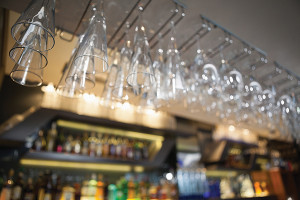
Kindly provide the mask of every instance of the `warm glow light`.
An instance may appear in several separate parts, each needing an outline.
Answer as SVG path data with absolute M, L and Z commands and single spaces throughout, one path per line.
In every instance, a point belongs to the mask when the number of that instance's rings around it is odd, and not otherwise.
M 21 159 L 20 163 L 23 165 L 33 166 L 50 167 L 66 168 L 79 169 L 89 170 L 106 171 L 131 172 L 132 168 L 130 165 L 118 164 L 113 164 L 85 163 L 74 162 L 56 161 L 43 160 L 25 159 Z M 132 169 L 136 172 L 143 172 L 144 168 L 141 166 L 136 166 Z
M 235 127 L 232 125 L 231 124 L 228 128 L 228 130 L 232 132 L 235 131 Z
M 164 138 L 163 137 L 163 136 L 156 135 L 143 133 L 118 129 L 109 128 L 100 126 L 91 125 L 83 123 L 74 122 L 63 120 L 58 120 L 57 123 L 58 126 L 60 126 L 75 129 L 86 131 L 94 131 L 104 133 L 115 134 L 113 135 L 127 136 L 133 138 L 148 140 L 162 142 Z
M 49 93 L 55 92 L 55 89 L 53 83 L 50 82 L 47 86 L 42 86 L 41 89 L 42 91 L 46 93 L 46 92 Z
M 250 131 L 248 129 L 244 129 L 243 132 L 244 135 L 249 135 Z

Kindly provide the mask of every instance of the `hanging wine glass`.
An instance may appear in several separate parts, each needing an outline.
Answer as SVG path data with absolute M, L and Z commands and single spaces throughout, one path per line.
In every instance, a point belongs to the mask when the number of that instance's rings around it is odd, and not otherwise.
M 74 76 L 78 76 L 79 75 L 75 75 L 75 71 L 73 64 L 76 53 L 77 53 L 78 47 L 81 42 L 83 38 L 83 36 L 82 34 L 79 38 L 77 43 L 75 47 L 72 52 L 71 56 L 63 71 L 62 77 L 61 77 L 56 89 L 57 94 L 61 95 L 61 96 L 73 98 L 77 98 L 81 96 L 84 90 L 80 86 L 80 81 L 77 80 L 79 79 L 74 78 L 70 78 L 70 76 L 74 75 Z
M 139 20 L 138 24 L 135 29 L 134 42 L 134 50 L 132 58 L 131 63 L 127 77 L 127 81 L 128 85 L 132 87 L 134 91 L 137 95 L 147 95 L 148 91 L 152 90 L 155 85 L 155 79 L 154 72 L 150 55 L 149 50 L 149 46 L 147 38 L 145 31 L 145 27 L 142 24 L 142 14 L 143 8 L 139 6 L 139 15 L 138 20 Z
M 175 30 L 174 23 L 172 20 L 171 25 L 171 34 L 168 46 L 167 55 L 166 67 L 168 76 L 167 75 L 168 101 L 169 105 L 175 104 L 178 103 L 182 103 L 187 91 L 186 90 L 186 86 L 183 74 L 183 70 L 180 64 L 181 61 L 175 38 Z
M 32 46 L 33 43 L 37 43 L 40 45 L 35 46 L 34 50 L 39 51 L 47 51 L 53 48 L 55 42 L 54 37 L 55 25 L 54 21 L 55 7 L 55 0 L 42 0 L 44 1 L 36 0 L 32 0 L 25 10 L 18 19 L 11 29 L 11 34 L 15 41 L 21 46 L 25 47 Z
M 105 82 L 101 96 L 103 100 L 103 105 L 107 107 L 111 107 L 115 98 L 113 94 L 113 91 L 115 87 L 116 81 L 117 80 L 120 62 L 120 53 L 119 53 L 117 48 L 115 48 L 113 54 L 112 58 L 113 58 L 112 64 L 109 68 L 108 70 L 108 74 Z
M 201 73 L 201 80 L 203 91 L 203 106 L 205 107 L 205 111 L 214 114 L 218 117 L 220 117 L 221 103 L 221 97 L 220 99 L 221 90 L 220 79 L 219 74 L 216 67 L 211 62 L 207 62 L 202 69 L 200 75 Z
M 241 109 L 241 115 L 240 121 L 250 124 L 254 125 L 258 124 L 262 125 L 262 121 L 259 110 L 259 105 L 261 104 L 261 100 L 262 90 L 261 86 L 258 82 L 254 81 L 249 82 L 244 85 L 244 89 L 242 94 Z M 245 77 L 244 80 L 248 80 L 248 77 Z
M 161 34 L 159 34 L 158 45 L 157 44 L 158 48 L 156 51 L 156 54 L 153 63 L 153 67 L 155 76 L 156 84 L 156 90 L 155 95 L 156 93 L 155 103 L 155 105 L 158 109 L 158 107 L 162 107 L 166 105 L 168 100 L 167 85 L 167 71 L 166 66 L 164 62 L 164 51 L 162 47 L 162 39 Z
M 197 112 L 205 110 L 204 109 L 203 105 L 202 107 L 203 99 L 203 93 L 204 91 L 201 84 L 201 73 L 204 63 L 203 51 L 200 46 L 200 39 L 198 34 L 197 36 L 197 41 L 196 45 L 197 45 L 196 55 L 192 64 L 188 72 L 188 78 L 186 79 L 187 91 L 186 100 L 187 104 L 186 106 L 189 111 L 193 113 Z
M 266 128 L 271 129 L 269 130 L 274 131 L 276 128 L 276 123 L 278 122 L 277 115 L 278 117 L 277 113 L 276 115 L 277 111 L 275 97 L 274 92 L 271 92 L 273 91 L 269 89 L 265 89 L 262 93 L 261 98 L 261 102 L 259 110 L 262 114 L 262 121 Z
M 232 70 L 228 72 L 223 75 L 222 86 L 222 92 L 221 96 L 224 102 L 225 114 L 225 119 L 226 121 L 230 121 L 234 123 L 239 121 L 239 115 L 238 115 L 241 108 L 241 98 L 244 86 L 243 81 L 243 79 L 241 73 L 235 69 L 232 69 Z
M 106 31 L 106 26 L 105 19 L 103 11 L 103 0 L 97 0 L 97 2 L 92 8 L 93 14 L 90 20 L 90 23 L 78 48 L 74 61 L 74 65 L 77 65 L 80 69 L 79 70 L 83 71 L 83 76 L 86 76 L 86 73 L 101 73 L 105 72 L 108 68 L 107 50 Z
M 127 22 L 127 28 L 125 34 L 125 39 L 122 49 L 121 47 L 120 58 L 120 63 L 119 61 L 117 76 L 115 84 L 113 90 L 113 95 L 115 99 L 122 102 L 132 100 L 135 96 L 132 90 L 132 87 L 128 85 L 126 78 L 128 74 L 129 69 L 131 62 L 132 55 L 131 42 L 129 38 L 128 31 L 129 33 L 129 25 Z
M 279 106 L 280 111 L 280 115 L 278 127 L 282 136 L 284 137 L 291 136 L 293 133 L 292 118 L 293 120 L 295 110 L 295 106 L 292 99 L 289 95 L 283 95 L 278 99 L 277 104 L 278 108 Z

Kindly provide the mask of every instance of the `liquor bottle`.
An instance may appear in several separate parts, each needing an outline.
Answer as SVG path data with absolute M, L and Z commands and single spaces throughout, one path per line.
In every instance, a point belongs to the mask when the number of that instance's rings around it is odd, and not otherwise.
M 54 192 L 53 199 L 56 200 L 60 200 L 62 197 L 62 183 L 61 176 L 57 176 L 56 179 L 56 183 L 54 188 Z
M 44 133 L 41 129 L 38 134 L 38 137 L 36 141 L 35 142 L 35 150 L 37 151 L 41 151 L 45 150 L 46 145 L 46 141 L 44 137 Z
M 94 172 L 91 176 L 91 178 L 88 183 L 88 194 L 87 194 L 88 196 L 93 198 L 93 200 L 96 196 L 97 186 L 97 181 L 96 179 L 97 177 L 95 173 Z
M 144 142 L 142 144 L 141 150 L 142 148 L 142 158 L 146 160 L 149 159 L 149 151 L 148 147 L 149 145 L 148 144 L 150 143 Z
M 56 152 L 63 152 L 63 146 L 65 142 L 65 138 L 63 130 L 59 132 L 56 142 Z
M 88 200 L 88 184 L 89 182 L 87 177 L 83 182 L 82 184 L 81 191 L 81 195 L 80 200 Z
M 94 132 L 92 132 L 88 140 L 89 142 L 89 154 L 88 152 L 89 156 L 90 156 L 94 157 L 96 154 L 96 141 L 97 143 L 96 133 Z
M 122 159 L 126 159 L 127 157 L 127 153 L 128 139 L 124 138 L 122 141 L 122 146 L 121 155 Z
M 103 147 L 102 151 L 103 157 L 108 157 L 109 155 L 110 147 L 108 141 L 108 136 L 105 136 L 103 142 Z
M 119 158 L 121 157 L 122 151 L 122 140 L 119 136 L 116 140 L 116 157 Z
M 24 187 L 23 174 L 24 173 L 20 172 L 19 171 L 18 176 L 14 185 L 12 189 L 11 200 L 21 200 L 23 197 L 23 189 Z
M 40 189 L 42 185 L 43 181 L 43 173 L 41 172 L 40 171 L 37 179 L 34 185 L 34 200 L 38 200 Z
M 141 160 L 142 154 L 140 146 L 141 146 L 139 141 L 135 141 L 134 144 L 134 160 Z
M 72 135 L 68 135 L 68 136 L 64 144 L 64 152 L 71 153 L 72 149 L 72 143 L 73 139 Z
M 132 160 L 134 155 L 133 154 L 133 142 L 131 139 L 128 143 L 127 150 L 127 159 Z
M 72 143 L 72 153 L 79 154 L 80 154 L 81 150 L 81 145 L 80 136 L 76 136 L 76 138 Z
M 72 177 L 68 176 L 66 178 L 66 184 L 62 189 L 62 195 L 61 200 L 75 200 L 75 189 L 71 186 L 70 182 L 71 184 L 71 178 Z
M 116 153 L 116 142 L 115 137 L 111 136 L 109 139 L 109 143 L 108 141 L 109 145 L 109 153 L 110 157 L 115 157 Z
M 139 189 L 139 193 L 140 197 L 142 200 L 146 200 L 148 195 L 147 192 L 146 184 L 143 180 L 140 182 Z
M 80 200 L 81 196 L 81 191 L 80 184 L 79 183 L 75 183 L 74 185 L 75 193 L 75 200 Z
M 52 200 L 53 189 L 52 178 L 52 173 L 49 171 L 48 170 L 45 174 L 45 178 L 46 182 L 44 189 L 44 196 L 43 200 Z
M 95 200 L 104 200 L 104 187 L 103 176 L 100 174 L 98 174 L 98 177 L 97 186 Z
M 12 195 L 12 189 L 14 186 L 14 182 L 13 178 L 14 174 L 14 170 L 12 168 L 9 172 L 8 177 L 2 189 L 1 193 L 0 200 L 10 200 Z
M 111 183 L 108 187 L 108 200 L 116 200 L 117 198 L 117 189 L 116 185 L 112 184 Z
M 49 151 L 53 151 L 54 149 L 56 139 L 57 135 L 56 122 L 53 122 L 51 126 L 51 129 L 48 131 L 47 136 L 47 145 L 46 150 Z
M 130 178 L 130 180 L 128 182 L 128 187 L 127 185 L 128 190 L 128 194 L 127 198 L 130 199 L 134 199 L 135 197 L 135 185 L 133 179 L 134 178 Z
M 88 137 L 88 133 L 86 132 L 85 132 L 82 139 L 82 151 L 81 151 L 83 155 L 88 155 L 89 145 Z
M 101 157 L 102 155 L 102 147 L 103 149 L 102 142 L 103 142 L 102 139 L 102 134 L 100 133 L 99 132 L 97 136 L 96 147 L 96 155 L 97 157 Z
M 34 200 L 34 190 L 33 181 L 31 177 L 29 177 L 27 181 L 27 183 L 24 189 L 24 200 Z
M 37 200 L 44 200 L 45 194 L 45 190 L 47 183 L 47 173 L 46 171 L 43 175 L 42 173 L 40 178 L 39 176 L 40 180 L 40 183 L 37 182 L 36 186 L 38 187 L 38 192 L 36 196 L 37 198 Z

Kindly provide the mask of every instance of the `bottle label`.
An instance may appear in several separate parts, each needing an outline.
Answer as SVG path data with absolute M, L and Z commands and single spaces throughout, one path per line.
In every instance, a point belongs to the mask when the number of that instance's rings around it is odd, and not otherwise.
M 62 152 L 62 148 L 63 150 L 62 145 L 58 145 L 57 148 L 57 152 Z
M 50 193 L 46 193 L 44 196 L 44 200 L 51 200 L 52 198 L 51 199 L 51 194 Z
M 73 198 L 72 199 L 73 193 L 71 192 L 64 192 L 63 195 L 64 198 L 62 199 L 67 200 L 72 200 Z
M 21 199 L 21 195 L 22 189 L 20 186 L 15 186 L 12 191 L 12 200 L 17 200 Z
M 78 154 L 80 153 L 80 144 L 78 143 L 76 143 L 74 148 L 74 152 Z
M 10 200 L 11 199 L 11 195 L 12 191 L 11 188 L 3 188 L 1 194 L 1 200 Z
M 34 196 L 33 193 L 26 193 L 24 196 L 24 200 L 33 200 Z

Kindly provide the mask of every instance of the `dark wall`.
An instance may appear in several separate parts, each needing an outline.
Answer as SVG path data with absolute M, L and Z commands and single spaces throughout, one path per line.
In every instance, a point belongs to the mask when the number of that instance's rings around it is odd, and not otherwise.
M 7 120 L 15 114 L 20 114 L 27 110 L 28 109 L 33 106 L 37 106 L 41 104 L 43 92 L 42 94 L 41 87 L 28 87 L 22 86 L 12 81 L 10 77 L 5 75 L 2 86 L 0 89 L 0 124 Z

